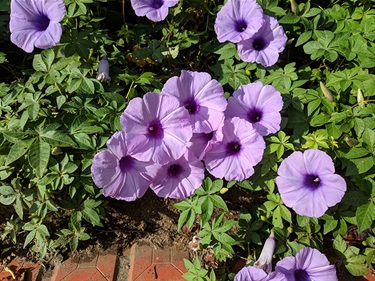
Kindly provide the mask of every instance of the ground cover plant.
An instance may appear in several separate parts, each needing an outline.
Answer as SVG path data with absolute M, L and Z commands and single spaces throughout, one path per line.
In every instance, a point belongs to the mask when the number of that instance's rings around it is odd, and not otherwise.
M 373 269 L 375 250 L 374 226 L 375 212 L 375 74 L 375 3 L 371 0 L 316 1 L 190 0 L 0 0 L 0 27 L 2 38 L 0 45 L 0 180 L 1 240 L 27 250 L 35 258 L 47 261 L 59 252 L 75 252 L 84 243 L 92 243 L 96 228 L 105 230 L 113 198 L 127 208 L 133 200 L 142 201 L 148 192 L 169 201 L 179 213 L 175 228 L 191 239 L 190 249 L 195 252 L 209 252 L 213 258 L 209 265 L 200 259 L 185 260 L 187 280 L 335 280 L 343 269 L 356 276 L 364 275 Z M 246 266 L 236 275 L 229 266 L 238 256 L 246 260 Z M 237 189 L 246 194 L 246 200 L 236 200 Z

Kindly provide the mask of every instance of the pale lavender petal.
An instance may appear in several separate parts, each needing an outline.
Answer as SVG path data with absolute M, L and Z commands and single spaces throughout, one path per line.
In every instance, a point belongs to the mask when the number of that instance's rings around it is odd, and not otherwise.
M 234 279 L 234 281 L 262 281 L 266 279 L 267 275 L 267 273 L 261 269 L 252 266 L 248 266 L 241 269 L 237 274 Z
M 260 82 L 255 82 L 245 85 L 241 85 L 228 100 L 228 105 L 225 114 L 226 118 L 238 117 L 244 119 L 253 124 L 254 129 L 263 136 L 275 133 L 280 129 L 281 117 L 280 112 L 283 106 L 283 101 L 281 95 L 272 85 L 264 85 Z
M 66 10 L 63 0 L 49 1 L 19 0 L 13 0 L 11 3 L 11 10 L 9 27 L 11 32 L 11 40 L 14 44 L 28 52 L 32 52 L 35 47 L 45 49 L 55 46 L 60 40 L 62 33 L 62 28 L 60 22 L 63 18 L 65 16 Z
M 246 62 L 255 62 L 260 64 L 265 67 L 268 67 L 273 65 L 278 61 L 279 53 L 283 51 L 287 42 L 287 38 L 283 29 L 278 23 L 277 20 L 270 16 L 264 15 L 264 23 L 257 33 L 251 37 L 238 43 L 238 53 L 241 59 Z
M 103 189 L 103 195 L 112 197 L 119 200 L 132 201 L 143 196 L 148 188 L 150 184 L 155 177 L 160 166 L 151 162 L 141 162 L 128 155 L 124 140 L 125 139 L 124 132 L 117 132 L 107 141 L 107 150 L 97 153 L 94 157 L 91 169 L 92 177 L 94 182 L 98 187 Z
M 329 155 L 322 151 L 312 149 L 304 152 L 294 152 L 281 163 L 278 172 L 278 176 L 276 182 L 281 197 L 286 206 L 291 207 L 298 214 L 311 217 L 320 217 L 326 212 L 328 208 L 335 205 L 341 201 L 346 191 L 346 182 L 342 177 L 334 173 L 334 169 L 333 162 Z
M 220 83 L 212 78 L 208 73 L 202 72 L 195 72 L 182 70 L 180 77 L 173 77 L 167 80 L 162 90 L 163 94 L 174 96 L 180 101 L 180 105 L 185 107 L 189 111 L 191 123 L 192 124 L 194 133 L 209 133 L 218 129 L 222 123 L 224 118 L 224 112 L 227 106 L 227 102 L 224 96 L 224 91 Z
M 168 198 L 184 199 L 192 195 L 196 189 L 197 189 L 201 186 L 204 176 L 204 170 L 203 163 L 196 158 L 192 153 L 187 153 L 179 159 L 162 166 L 150 187 L 159 197 Z
M 171 7 L 175 6 L 178 2 L 180 0 L 131 0 L 131 4 L 137 16 L 145 16 L 149 19 L 155 22 L 161 21 L 163 20 L 167 17 L 168 13 L 168 8 Z
M 208 151 L 203 159 L 206 165 L 207 170 L 214 176 L 218 178 L 224 178 L 228 181 L 235 180 L 241 181 L 249 177 L 255 172 L 253 167 L 261 161 L 265 147 L 265 143 L 262 137 L 255 131 L 250 123 L 235 116 L 234 118 L 224 121 L 223 131 L 223 140 L 214 145 L 212 149 Z
M 257 4 L 255 0 L 244 0 L 240 1 L 236 0 L 229 0 L 221 9 L 217 15 L 215 22 L 215 30 L 219 42 L 230 41 L 236 43 L 241 41 L 252 37 L 262 26 L 264 20 L 262 8 Z
M 179 158 L 187 151 L 187 146 L 189 141 L 192 136 L 192 128 L 188 111 L 184 107 L 180 107 L 179 102 L 175 97 L 154 93 L 147 93 L 142 99 L 136 98 L 130 101 L 127 107 L 121 116 L 120 120 L 123 130 L 126 134 L 125 141 L 129 151 L 130 155 L 140 161 L 153 161 L 160 164 L 164 164 Z

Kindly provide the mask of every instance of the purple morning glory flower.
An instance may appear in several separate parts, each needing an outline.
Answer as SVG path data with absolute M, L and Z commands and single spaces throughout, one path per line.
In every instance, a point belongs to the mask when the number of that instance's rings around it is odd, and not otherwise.
M 180 158 L 187 150 L 187 146 L 189 141 L 192 136 L 192 128 L 190 121 L 189 112 L 183 107 L 181 107 L 178 99 L 172 96 L 149 92 L 143 96 L 143 99 L 139 98 L 132 99 L 123 113 L 120 118 L 121 125 L 126 134 L 125 142 L 131 152 L 131 156 L 140 161 L 153 161 L 160 164 L 165 164 L 169 162 Z
M 264 85 L 260 82 L 255 82 L 245 85 L 241 85 L 228 100 L 228 106 L 225 114 L 227 118 L 235 117 L 239 117 L 246 120 L 251 123 L 256 131 L 263 136 L 275 133 L 280 130 L 281 116 L 280 112 L 283 106 L 283 101 L 281 95 L 272 85 Z
M 184 199 L 195 193 L 193 192 L 200 187 L 204 178 L 204 170 L 203 163 L 196 158 L 192 153 L 187 152 L 179 159 L 162 166 L 150 187 L 159 197 L 169 198 Z
M 241 181 L 253 175 L 254 171 L 253 167 L 261 161 L 265 147 L 265 143 L 262 137 L 256 132 L 251 123 L 237 117 L 224 121 L 224 125 L 222 130 L 223 136 L 223 140 L 215 144 L 211 150 L 207 152 L 203 159 L 206 165 L 206 169 L 214 176 L 218 178 L 224 178 L 228 181 L 236 180 Z
M 335 174 L 335 169 L 333 161 L 329 155 L 322 151 L 313 149 L 309 149 L 303 153 L 299 151 L 294 152 L 281 162 L 278 171 L 278 176 L 275 180 L 281 197 L 286 206 L 290 207 L 298 214 L 305 216 L 314 217 L 318 218 L 324 214 L 328 208 L 340 202 L 344 195 L 346 190 L 346 181 L 339 175 Z
M 98 73 L 96 77 L 97 80 L 101 81 L 105 81 L 108 83 L 110 82 L 111 78 L 109 75 L 109 63 L 107 57 L 104 56 L 100 61 L 99 66 Z
M 279 53 L 283 51 L 285 47 L 287 41 L 287 37 L 282 27 L 278 24 L 277 20 L 270 16 L 264 15 L 264 23 L 257 33 L 251 37 L 238 43 L 238 53 L 241 59 L 246 62 L 255 62 L 260 64 L 265 67 L 273 66 L 277 61 L 279 57 Z
M 56 45 L 60 40 L 62 33 L 62 27 L 59 22 L 64 18 L 66 12 L 66 8 L 63 0 L 11 0 L 10 25 L 11 41 L 26 52 L 31 53 L 35 47 L 42 49 L 50 48 Z
M 94 157 L 91 168 L 92 177 L 94 182 L 98 187 L 103 189 L 103 195 L 126 201 L 133 201 L 143 196 L 147 190 L 151 182 L 156 175 L 160 165 L 157 165 L 151 162 L 140 162 L 129 155 L 128 150 L 125 144 L 125 132 L 116 132 L 107 142 L 107 149 L 96 154 Z
M 145 16 L 152 21 L 156 22 L 164 20 L 167 16 L 169 7 L 172 7 L 176 5 L 179 1 L 180 0 L 131 0 L 131 4 L 137 16 Z
M 288 281 L 290 280 L 285 277 L 285 275 L 279 272 L 273 272 L 269 274 L 266 273 L 266 272 L 259 268 L 253 266 L 249 266 L 241 269 L 237 274 L 234 279 L 234 281 Z
M 222 42 L 229 41 L 236 43 L 251 37 L 261 28 L 264 21 L 263 16 L 263 11 L 261 7 L 257 4 L 255 0 L 228 0 L 218 13 L 214 26 L 218 41 L 222 43 Z
M 315 249 L 309 247 L 305 247 L 298 252 L 295 257 L 287 257 L 278 262 L 277 262 L 275 270 L 284 274 L 288 281 L 308 281 L 312 280 L 317 281 L 338 281 L 335 266 L 330 264 L 326 256 Z
M 194 134 L 195 133 L 209 133 L 218 129 L 224 118 L 224 112 L 227 106 L 227 102 L 224 95 L 224 90 L 220 83 L 211 77 L 208 73 L 202 72 L 195 72 L 182 70 L 180 78 L 176 76 L 167 80 L 162 90 L 163 94 L 171 95 L 176 97 L 180 100 L 180 105 L 185 107 L 189 112 Z

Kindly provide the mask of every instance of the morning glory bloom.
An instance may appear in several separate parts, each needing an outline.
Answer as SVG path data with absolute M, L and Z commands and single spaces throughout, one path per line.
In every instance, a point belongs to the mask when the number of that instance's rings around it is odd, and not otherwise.
M 234 279 L 234 281 L 288 281 L 290 280 L 285 277 L 285 275 L 280 272 L 273 272 L 269 274 L 268 274 L 263 270 L 259 268 L 253 266 L 249 266 L 241 269 L 237 274 Z
M 256 131 L 263 136 L 275 133 L 280 130 L 281 116 L 280 112 L 283 106 L 283 101 L 281 95 L 272 85 L 264 85 L 260 82 L 255 82 L 245 85 L 241 85 L 228 100 L 228 106 L 226 112 L 225 111 L 226 118 L 239 117 L 246 120 L 251 123 Z
M 152 21 L 156 22 L 164 20 L 167 16 L 168 15 L 169 7 L 172 7 L 176 5 L 179 1 L 180 0 L 131 0 L 131 4 L 137 16 L 145 16 Z
M 261 7 L 257 4 L 255 0 L 228 0 L 218 13 L 214 26 L 218 41 L 221 43 L 227 41 L 235 43 L 239 42 L 243 40 L 251 38 L 262 26 L 264 21 L 263 16 L 263 11 Z
M 42 49 L 47 49 L 53 47 L 60 41 L 62 33 L 62 27 L 60 22 L 64 17 L 66 12 L 66 8 L 63 0 L 11 0 L 10 23 L 9 23 L 11 35 L 10 39 L 13 43 L 26 52 L 31 53 L 35 47 Z
M 209 133 L 218 129 L 224 119 L 224 112 L 227 106 L 227 102 L 225 98 L 223 88 L 219 82 L 211 77 L 208 73 L 202 72 L 195 72 L 182 70 L 180 77 L 175 76 L 167 80 L 161 92 L 165 94 L 173 96 L 179 99 L 180 105 L 185 107 L 189 112 L 194 134 L 195 133 Z
M 179 159 L 187 150 L 187 146 L 189 141 L 192 136 L 192 128 L 188 110 L 180 106 L 179 100 L 172 96 L 149 92 L 144 95 L 142 99 L 138 97 L 131 100 L 119 119 L 126 136 L 125 141 L 128 148 L 132 153 L 131 156 L 140 161 L 153 161 L 160 164 L 164 164 Z
M 98 74 L 96 78 L 97 80 L 101 81 L 105 81 L 108 83 L 109 83 L 111 79 L 109 75 L 109 63 L 106 57 L 104 56 L 101 60 L 99 65 Z
M 269 67 L 275 64 L 279 57 L 279 53 L 283 51 L 285 47 L 287 41 L 287 37 L 282 27 L 278 24 L 277 20 L 270 16 L 264 15 L 264 23 L 257 33 L 251 37 L 238 43 L 238 54 L 243 61 L 248 62 L 255 62 L 260 64 L 264 67 Z
M 224 125 L 222 130 L 223 136 L 223 140 L 215 144 L 206 154 L 203 159 L 206 165 L 208 172 L 217 178 L 224 178 L 228 181 L 236 180 L 240 181 L 244 180 L 253 175 L 254 171 L 253 167 L 261 161 L 265 147 L 265 143 L 262 137 L 256 132 L 251 123 L 237 117 L 224 121 Z
M 288 281 L 308 281 L 312 280 L 317 281 L 338 281 L 335 266 L 330 264 L 326 256 L 315 249 L 309 247 L 305 247 L 298 252 L 295 257 L 290 256 L 285 258 L 278 262 L 277 262 L 275 270 L 284 274 Z
M 314 149 L 310 149 L 303 152 L 296 151 L 282 161 L 278 170 L 278 175 L 276 179 L 276 183 L 281 197 L 286 206 L 291 207 L 298 215 L 320 218 L 329 207 L 333 206 L 340 202 L 344 195 L 346 190 L 346 181 L 339 175 L 335 174 L 335 169 L 333 161 L 329 155 L 322 151 Z
M 133 201 L 143 196 L 147 190 L 151 182 L 156 175 L 160 167 L 160 166 L 150 162 L 141 162 L 128 155 L 128 149 L 125 144 L 125 132 L 116 132 L 107 142 L 107 149 L 96 154 L 94 157 L 91 168 L 92 177 L 94 182 L 98 187 L 103 189 L 103 195 L 111 197 L 116 199 L 128 201 Z
M 193 133 L 193 135 L 188 146 L 188 150 L 192 152 L 199 160 L 202 160 L 204 156 L 217 142 L 221 141 L 223 137 L 222 134 L 222 127 L 217 130 L 209 133 Z M 224 120 L 223 123 L 221 124 L 224 124 Z
M 254 264 L 255 267 L 262 269 L 269 274 L 272 270 L 272 259 L 276 243 L 273 231 L 269 236 L 266 240 L 261 253 L 258 259 Z
M 194 193 L 194 191 L 200 187 L 204 178 L 204 170 L 203 163 L 196 158 L 192 153 L 187 152 L 179 159 L 162 166 L 150 187 L 159 197 L 168 198 L 185 199 Z

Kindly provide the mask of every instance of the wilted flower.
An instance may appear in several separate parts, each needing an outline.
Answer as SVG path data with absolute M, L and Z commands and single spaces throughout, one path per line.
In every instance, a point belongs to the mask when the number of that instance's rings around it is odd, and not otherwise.
M 266 272 L 259 268 L 253 266 L 249 266 L 241 269 L 237 274 L 234 279 L 234 281 L 288 281 L 290 280 L 285 277 L 285 275 L 279 272 L 273 272 L 269 274 L 266 273 Z
M 103 189 L 104 196 L 108 196 L 117 199 L 128 201 L 133 201 L 143 196 L 147 190 L 151 182 L 157 173 L 160 166 L 150 162 L 141 162 L 130 156 L 124 140 L 125 136 L 125 132 L 116 132 L 107 142 L 107 149 L 96 154 L 93 160 L 91 168 L 92 177 L 95 184 L 99 187 Z
M 196 158 L 192 153 L 187 152 L 179 159 L 162 166 L 159 171 L 155 179 L 152 183 L 150 187 L 159 197 L 170 198 L 185 199 L 194 193 L 194 191 L 200 187 L 204 178 L 204 170 L 203 163 Z
M 109 83 L 111 79 L 109 75 L 109 64 L 107 58 L 104 56 L 101 60 L 99 65 L 98 74 L 96 78 L 97 80 L 101 81 L 105 80 L 108 84 Z
M 285 258 L 278 262 L 277 262 L 275 270 L 284 274 L 288 281 L 308 281 L 312 280 L 317 281 L 337 281 L 336 270 L 334 265 L 330 265 L 328 260 L 326 256 L 315 249 L 309 247 L 305 247 L 298 252 L 295 257 L 290 256 Z
M 271 232 L 264 245 L 261 253 L 258 259 L 254 264 L 255 267 L 262 269 L 269 274 L 272 270 L 272 258 L 276 244 L 274 237 L 274 233 L 272 232 Z
M 294 152 L 288 157 L 282 161 L 278 170 L 278 176 L 275 180 L 281 197 L 286 206 L 291 207 L 298 215 L 313 217 L 319 217 L 323 215 L 328 208 L 340 202 L 344 195 L 346 190 L 346 181 L 339 175 L 335 174 L 335 168 L 331 157 L 324 152 L 319 150 L 311 149 L 303 153 L 299 151 Z
M 263 16 L 263 11 L 261 7 L 257 4 L 255 0 L 228 0 L 218 13 L 215 23 L 215 32 L 216 32 L 218 41 L 222 43 L 222 42 L 229 41 L 236 43 L 251 37 L 261 28 L 264 21 Z
M 248 62 L 255 62 L 260 64 L 265 67 L 273 66 L 277 61 L 279 57 L 279 53 L 283 51 L 285 47 L 287 41 L 287 37 L 282 27 L 278 24 L 277 20 L 270 16 L 264 15 L 264 23 L 257 33 L 250 38 L 242 41 L 238 43 L 238 54 L 243 61 Z
M 281 95 L 272 85 L 264 85 L 260 82 L 256 82 L 245 85 L 241 85 L 228 100 L 228 106 L 226 112 L 225 111 L 226 118 L 239 117 L 246 120 L 251 123 L 256 131 L 263 136 L 265 136 L 280 130 L 281 116 L 280 111 L 283 106 L 283 101 Z
M 234 118 L 224 121 L 224 125 L 222 130 L 223 136 L 223 140 L 215 144 L 211 150 L 207 152 L 203 159 L 206 165 L 207 170 L 214 176 L 218 178 L 224 178 L 228 181 L 234 180 L 241 181 L 249 177 L 255 172 L 253 167 L 261 161 L 265 147 L 265 143 L 262 137 L 256 132 L 251 123 L 237 117 Z
M 45 49 L 55 46 L 60 40 L 62 33 L 62 27 L 59 22 L 64 18 L 66 12 L 66 8 L 63 0 L 12 0 L 11 2 L 10 23 L 11 41 L 26 52 L 31 53 L 34 49 L 34 47 Z
M 155 22 L 161 21 L 163 20 L 167 17 L 169 8 L 175 6 L 178 2 L 180 0 L 131 0 L 131 4 L 137 16 L 145 16 L 149 19 Z
M 227 106 L 227 102 L 224 96 L 224 90 L 220 83 L 211 77 L 208 73 L 202 72 L 195 72 L 182 70 L 180 78 L 176 76 L 167 80 L 162 90 L 162 94 L 172 95 L 179 99 L 180 105 L 185 107 L 189 112 L 194 133 L 209 133 L 218 129 L 224 119 L 224 112 Z
M 126 134 L 125 140 L 129 150 L 132 152 L 132 157 L 142 161 L 153 161 L 160 164 L 164 164 L 179 159 L 187 150 L 187 145 L 192 135 L 192 128 L 190 121 L 189 112 L 183 107 L 181 107 L 177 98 L 171 96 L 149 92 L 143 96 L 143 99 L 139 98 L 135 98 L 131 100 L 120 118 L 121 125 Z

